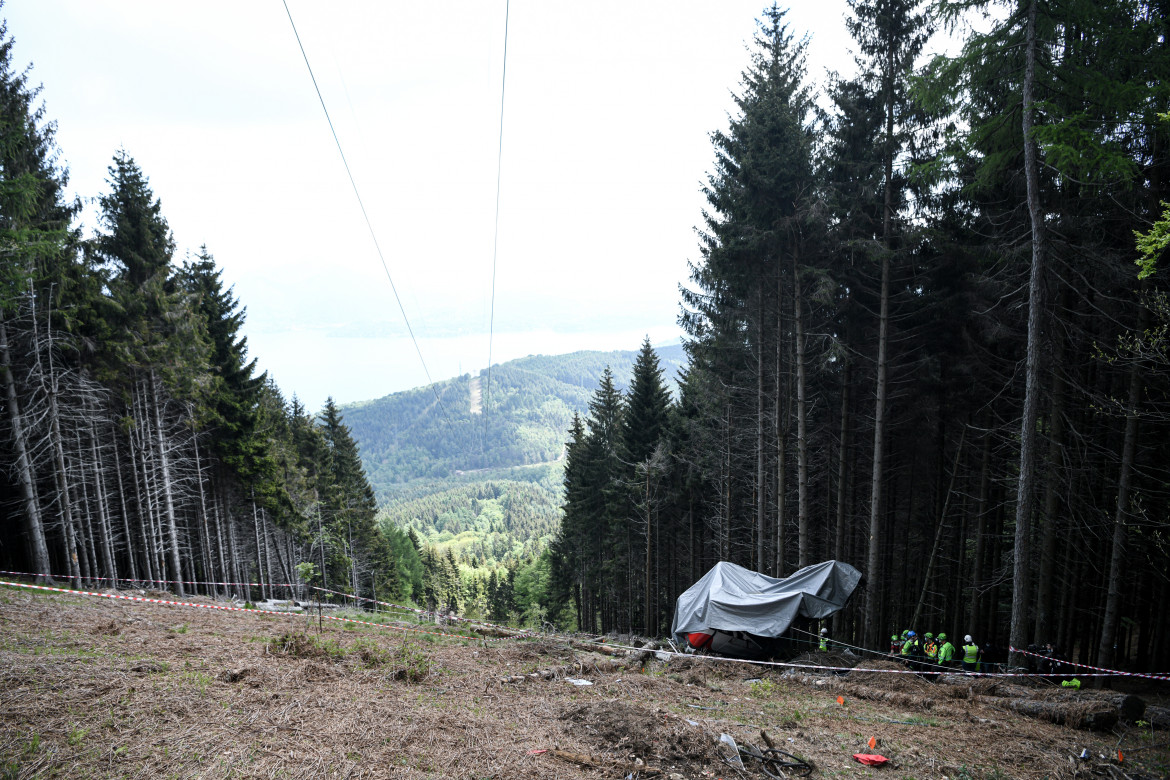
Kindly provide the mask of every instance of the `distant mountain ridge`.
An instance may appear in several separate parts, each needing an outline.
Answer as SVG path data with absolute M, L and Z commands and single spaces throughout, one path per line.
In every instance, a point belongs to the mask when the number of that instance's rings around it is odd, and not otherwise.
M 402 484 L 422 479 L 443 479 L 482 470 L 504 469 L 558 461 L 561 456 L 573 413 L 584 413 L 607 365 L 612 371 L 618 388 L 626 388 L 638 350 L 618 351 L 582 351 L 556 356 L 534 355 L 493 366 L 489 378 L 485 369 L 474 378 L 469 374 L 376 399 L 342 406 L 343 417 L 359 447 L 366 474 L 381 502 L 400 494 Z M 686 365 L 686 356 L 681 344 L 656 348 L 665 381 L 673 390 L 678 371 Z M 473 403 L 482 404 L 482 413 L 472 413 Z

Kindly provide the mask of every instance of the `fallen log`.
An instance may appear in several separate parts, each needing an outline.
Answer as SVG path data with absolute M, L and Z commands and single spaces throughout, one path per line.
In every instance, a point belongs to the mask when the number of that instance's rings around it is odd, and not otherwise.
M 965 698 L 980 695 L 1016 699 L 1032 699 L 1043 702 L 1056 702 L 1067 704 L 1090 702 L 1109 705 L 1116 710 L 1119 718 L 1132 722 L 1141 719 L 1147 708 L 1144 700 L 1136 696 L 1117 692 L 1053 687 L 1033 688 L 997 679 L 949 674 L 940 676 L 933 682 L 952 689 L 965 689 Z
M 835 677 L 821 677 L 805 673 L 791 671 L 784 674 L 781 679 L 785 681 L 793 682 L 827 691 L 840 692 L 856 698 L 882 702 L 901 707 L 911 707 L 921 709 L 932 709 L 937 703 L 932 697 L 898 691 L 888 691 L 845 682 Z
M 1147 706 L 1142 718 L 1155 728 L 1162 729 L 1166 729 L 1170 728 L 1170 708 L 1154 706 Z
M 1009 699 L 996 701 L 993 697 L 985 697 L 985 701 L 992 705 L 1004 704 L 1014 712 L 1061 725 L 1066 725 L 1074 728 L 1098 731 L 1110 729 L 1117 724 L 1119 717 L 1116 708 L 1109 704 L 1089 701 L 1074 703 L 1050 702 L 1031 699 Z
M 522 682 L 530 680 L 544 680 L 559 679 L 574 674 L 578 675 L 590 672 L 609 673 L 624 671 L 628 668 L 629 663 L 624 663 L 613 660 L 601 660 L 594 662 L 577 662 L 570 664 L 537 671 L 526 674 L 503 676 L 499 681 L 506 684 Z
M 585 652 L 595 652 L 616 657 L 624 657 L 630 652 L 622 648 L 616 648 L 601 644 L 597 644 L 574 641 L 570 641 L 569 644 L 572 648 Z

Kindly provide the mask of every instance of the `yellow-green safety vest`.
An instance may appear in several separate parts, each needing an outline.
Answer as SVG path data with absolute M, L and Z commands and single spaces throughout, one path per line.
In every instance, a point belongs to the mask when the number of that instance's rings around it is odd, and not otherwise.
M 972 664 L 976 663 L 978 654 L 980 649 L 977 645 L 973 644 L 963 646 L 964 654 L 963 662 Z

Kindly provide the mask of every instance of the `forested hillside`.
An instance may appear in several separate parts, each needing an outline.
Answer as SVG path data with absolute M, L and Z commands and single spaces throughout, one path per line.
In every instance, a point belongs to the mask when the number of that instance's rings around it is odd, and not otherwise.
M 446 478 L 464 472 L 555 462 L 562 457 L 566 432 L 574 413 L 583 412 L 607 365 L 620 376 L 627 376 L 637 354 L 636 350 L 605 352 L 586 351 L 556 356 L 531 356 L 494 366 L 478 374 L 483 403 L 482 412 L 472 413 L 469 375 L 342 408 L 359 446 L 365 468 L 380 500 L 391 498 L 396 485 L 416 479 Z M 671 382 L 686 361 L 681 345 L 659 349 Z
M 81 203 L 65 199 L 67 176 L 59 161 L 53 130 L 22 65 L 12 62 L 12 38 L 0 26 L 0 379 L 4 391 L 0 419 L 0 567 L 82 586 L 137 584 L 253 599 L 275 597 L 303 596 L 309 583 L 341 592 L 421 597 L 421 555 L 406 533 L 376 526 L 374 499 L 348 428 L 331 400 L 318 415 L 285 398 L 271 377 L 257 373 L 241 331 L 245 312 L 206 249 L 178 258 L 169 226 L 144 172 L 124 149 L 114 153 L 106 192 L 98 194 L 99 222 L 95 235 L 85 237 L 76 225 Z
M 804 31 L 787 29 L 784 9 L 773 6 L 762 17 L 728 125 L 712 134 L 714 161 L 705 189 L 708 209 L 682 310 L 690 362 L 675 402 L 666 395 L 652 354 L 644 354 L 625 396 L 607 379 L 569 435 L 563 528 L 553 547 L 550 612 L 584 630 L 666 632 L 676 596 L 718 560 L 728 560 L 777 576 L 822 559 L 839 558 L 863 570 L 866 586 L 834 621 L 834 636 L 874 647 L 903 628 L 973 634 L 990 659 L 1038 642 L 1087 663 L 1163 669 L 1170 665 L 1170 522 L 1170 424 L 1165 255 L 1170 217 L 1170 8 L 1163 2 L 1040 3 L 1034 0 L 999 5 L 980 30 L 959 26 L 965 45 L 955 56 L 923 56 L 932 29 L 960 21 L 968 3 L 852 0 L 850 24 L 860 68 L 857 77 L 820 84 L 831 110 L 823 113 L 803 64 Z

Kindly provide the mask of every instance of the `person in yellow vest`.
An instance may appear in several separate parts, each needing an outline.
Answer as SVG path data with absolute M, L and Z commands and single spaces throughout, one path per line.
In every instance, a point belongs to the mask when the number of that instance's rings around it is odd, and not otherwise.
M 901 656 L 904 661 L 917 660 L 921 658 L 921 645 L 915 631 L 908 631 L 906 640 L 901 650 Z
M 827 652 L 829 648 L 829 632 L 828 628 L 822 628 L 820 632 L 818 650 L 822 652 Z
M 931 631 L 925 634 L 924 650 L 927 661 L 931 663 L 935 663 L 937 659 L 938 646 Z
M 937 638 L 938 642 L 941 643 L 938 647 L 936 661 L 939 666 L 948 667 L 952 667 L 955 653 L 955 648 L 953 644 L 947 640 L 947 635 L 944 633 L 940 633 Z
M 964 637 L 963 655 L 962 662 L 964 671 L 969 672 L 977 671 L 977 666 L 980 659 L 980 647 L 974 643 L 971 634 Z

